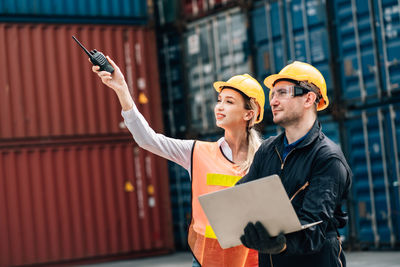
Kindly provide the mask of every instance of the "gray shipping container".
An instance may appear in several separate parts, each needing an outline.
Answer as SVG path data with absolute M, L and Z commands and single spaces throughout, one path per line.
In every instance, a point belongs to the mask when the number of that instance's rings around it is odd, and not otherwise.
M 216 131 L 214 112 L 213 112 L 216 101 L 217 94 L 213 87 L 213 82 L 220 80 L 226 80 L 235 75 L 247 73 L 251 74 L 250 68 L 248 42 L 246 26 L 246 17 L 239 9 L 235 8 L 211 17 L 190 24 L 185 35 L 185 45 L 186 66 L 188 86 L 188 98 L 190 109 L 190 119 L 189 123 L 192 132 L 203 133 Z

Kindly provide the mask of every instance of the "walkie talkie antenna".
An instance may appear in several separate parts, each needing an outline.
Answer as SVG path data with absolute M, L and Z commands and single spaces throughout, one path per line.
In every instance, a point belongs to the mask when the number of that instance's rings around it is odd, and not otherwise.
M 86 53 L 91 59 L 93 55 L 77 40 L 73 35 L 72 37 L 79 45 Z
M 114 68 L 113 67 L 108 61 L 104 54 L 94 49 L 89 52 L 73 35 L 72 37 L 79 45 L 89 57 L 89 58 L 93 65 L 99 66 L 101 68 L 98 70 L 102 71 L 106 71 L 110 73 L 112 73 L 114 72 Z

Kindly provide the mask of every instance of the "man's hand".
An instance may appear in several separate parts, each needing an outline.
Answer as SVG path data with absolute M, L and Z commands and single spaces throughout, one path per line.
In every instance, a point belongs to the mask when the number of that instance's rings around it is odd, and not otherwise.
M 243 245 L 249 248 L 254 249 L 262 253 L 273 254 L 278 254 L 286 249 L 286 240 L 285 236 L 281 233 L 276 237 L 271 237 L 268 232 L 263 225 L 259 222 L 253 223 L 249 222 L 244 230 L 244 234 L 240 238 Z

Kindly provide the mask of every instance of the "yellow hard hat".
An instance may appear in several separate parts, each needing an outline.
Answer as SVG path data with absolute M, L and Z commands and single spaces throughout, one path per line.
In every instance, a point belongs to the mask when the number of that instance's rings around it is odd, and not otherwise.
M 265 97 L 264 91 L 262 87 L 257 80 L 256 80 L 248 74 L 244 74 L 242 75 L 238 75 L 231 77 L 227 82 L 220 81 L 214 82 L 213 86 L 214 86 L 215 90 L 219 93 L 223 87 L 231 87 L 236 89 L 243 93 L 249 97 L 255 99 L 260 108 L 260 112 L 257 117 L 255 123 L 258 123 L 262 121 L 264 113 Z
M 270 89 L 272 89 L 276 81 L 282 79 L 289 79 L 297 81 L 303 81 L 317 86 L 320 91 L 322 98 L 319 102 L 317 108 L 318 111 L 325 109 L 329 104 L 329 100 L 327 94 L 327 89 L 325 80 L 323 76 L 316 68 L 309 64 L 302 62 L 296 61 L 284 67 L 278 74 L 270 75 L 264 80 L 264 84 Z

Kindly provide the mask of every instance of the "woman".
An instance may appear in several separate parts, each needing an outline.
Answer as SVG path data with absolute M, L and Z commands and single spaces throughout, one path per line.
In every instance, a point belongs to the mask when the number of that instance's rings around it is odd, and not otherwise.
M 198 195 L 219 190 L 233 185 L 246 173 L 261 142 L 259 135 L 252 127 L 263 119 L 265 98 L 263 90 L 260 84 L 248 74 L 234 76 L 226 82 L 215 82 L 214 87 L 219 94 L 217 103 L 214 110 L 216 119 L 216 125 L 224 129 L 224 136 L 216 142 L 206 142 L 191 140 L 182 140 L 170 138 L 153 131 L 138 110 L 131 96 L 123 75 L 118 67 L 108 56 L 107 58 L 115 70 L 113 74 L 103 71 L 99 72 L 99 66 L 92 66 L 93 72 L 97 73 L 103 83 L 114 90 L 118 97 L 122 108 L 122 115 L 128 128 L 139 146 L 149 151 L 174 162 L 182 166 L 190 173 L 192 182 L 192 220 L 189 230 L 188 241 L 194 255 L 193 266 L 218 266 L 241 267 L 258 266 L 258 259 L 257 252 L 241 246 L 227 249 L 222 249 L 219 244 L 198 201 Z

